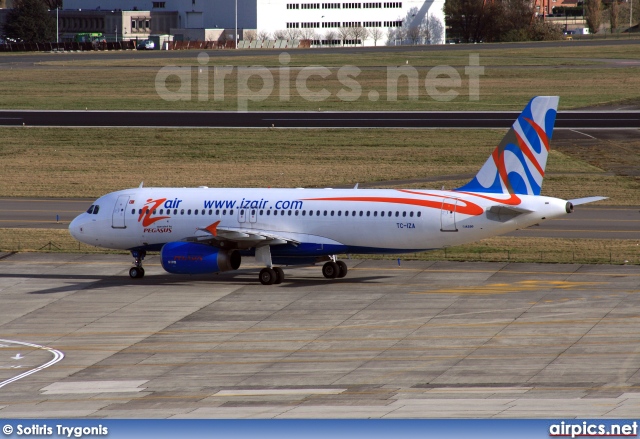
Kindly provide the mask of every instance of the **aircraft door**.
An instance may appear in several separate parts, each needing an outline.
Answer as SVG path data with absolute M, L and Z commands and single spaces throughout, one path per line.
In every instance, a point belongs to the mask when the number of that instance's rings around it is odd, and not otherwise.
M 257 213 L 258 215 L 257 209 L 251 209 L 250 211 L 250 215 L 249 219 L 250 223 L 256 223 L 257 221 Z
M 112 228 L 126 228 L 125 219 L 126 210 L 129 202 L 130 196 L 128 195 L 120 195 L 117 200 L 115 204 L 112 216 Z
M 247 210 L 245 209 L 239 209 L 238 212 L 238 219 L 239 223 L 245 223 L 246 221 Z
M 447 198 L 443 200 L 441 210 L 441 232 L 458 232 L 455 219 L 458 199 Z

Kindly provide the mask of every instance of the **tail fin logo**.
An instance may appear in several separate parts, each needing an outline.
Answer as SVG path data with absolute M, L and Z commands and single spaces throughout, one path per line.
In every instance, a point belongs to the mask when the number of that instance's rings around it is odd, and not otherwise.
M 559 98 L 552 96 L 540 96 L 532 99 L 516 120 L 508 132 L 475 177 L 466 185 L 456 190 L 460 191 L 505 194 L 530 195 L 540 195 L 541 187 L 554 126 Z

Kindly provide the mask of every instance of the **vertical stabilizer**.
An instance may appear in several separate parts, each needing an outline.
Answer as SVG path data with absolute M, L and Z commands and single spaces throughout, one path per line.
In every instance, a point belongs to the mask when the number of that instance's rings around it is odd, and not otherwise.
M 532 99 L 521 113 L 508 132 L 475 177 L 470 182 L 455 190 L 467 192 L 530 195 L 540 195 L 549 148 L 549 144 L 552 137 L 559 99 L 557 96 L 540 96 Z

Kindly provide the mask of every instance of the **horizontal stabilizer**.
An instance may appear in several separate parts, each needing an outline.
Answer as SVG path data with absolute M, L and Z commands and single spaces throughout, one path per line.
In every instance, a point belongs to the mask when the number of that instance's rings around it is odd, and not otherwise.
M 608 199 L 608 197 L 595 196 L 593 197 L 588 197 L 576 199 L 568 200 L 568 202 L 572 203 L 574 206 L 577 205 L 585 204 L 594 202 L 606 199 Z

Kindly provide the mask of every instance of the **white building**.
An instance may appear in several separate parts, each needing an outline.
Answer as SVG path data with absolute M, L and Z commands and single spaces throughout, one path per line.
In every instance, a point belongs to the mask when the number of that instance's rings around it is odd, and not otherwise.
M 416 42 L 438 44 L 444 42 L 444 0 L 363 1 L 349 2 L 334 0 L 237 0 L 237 22 L 240 38 L 245 30 L 256 30 L 258 34 L 267 33 L 271 39 L 282 33 L 292 38 L 304 38 L 314 40 L 315 44 L 342 44 L 344 40 L 351 44 L 378 45 Z M 178 18 L 177 29 L 172 30 L 173 34 L 192 35 L 211 35 L 207 30 L 234 29 L 236 25 L 236 0 L 167 0 L 161 1 L 139 0 L 64 0 L 64 9 L 84 9 L 156 11 L 176 11 Z M 414 32 L 412 37 L 407 37 L 407 31 L 402 37 L 397 30 L 415 28 L 422 24 L 423 31 L 427 22 L 433 25 L 435 21 L 440 32 Z M 344 35 L 344 28 L 352 28 L 349 36 Z M 327 37 L 334 37 L 332 42 Z M 377 37 L 372 36 L 375 30 Z

